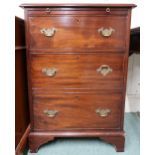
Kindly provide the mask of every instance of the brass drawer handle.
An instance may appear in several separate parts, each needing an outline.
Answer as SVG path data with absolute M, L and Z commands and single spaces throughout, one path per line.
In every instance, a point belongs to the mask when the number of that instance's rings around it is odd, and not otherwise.
M 44 110 L 43 113 L 47 115 L 49 117 L 55 117 L 58 113 L 58 111 L 56 110 Z
M 114 29 L 110 27 L 111 28 L 107 28 L 101 27 L 102 28 L 98 29 L 98 33 L 99 33 L 104 37 L 108 37 L 112 35 L 112 32 L 116 31 Z
M 43 35 L 47 37 L 51 37 L 55 35 L 53 34 L 55 34 L 57 30 L 54 28 L 44 28 L 39 31 L 43 34 Z
M 113 71 L 112 68 L 111 69 L 109 65 L 101 65 L 97 70 L 97 72 L 101 73 L 104 77 L 105 76 Z
M 109 109 L 102 109 L 98 108 L 97 110 L 96 108 L 96 114 L 97 114 L 101 117 L 107 117 L 111 112 L 111 110 Z
M 42 70 L 42 74 L 43 72 L 46 76 L 53 77 L 56 75 L 57 71 L 57 69 L 55 68 L 43 68 Z

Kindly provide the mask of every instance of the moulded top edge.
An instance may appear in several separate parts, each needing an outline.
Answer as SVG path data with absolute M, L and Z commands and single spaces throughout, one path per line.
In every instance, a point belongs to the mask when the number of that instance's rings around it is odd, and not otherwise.
M 137 6 L 134 4 L 110 4 L 100 3 L 96 4 L 88 3 L 73 3 L 75 4 L 68 3 L 70 4 L 64 3 L 57 3 L 59 4 L 53 3 L 35 3 L 37 4 L 33 3 L 24 3 L 26 4 L 21 4 L 20 7 L 25 8 L 37 8 L 52 7 L 73 7 L 86 8 L 84 7 L 91 8 L 98 8 L 107 7 L 122 8 L 132 8 Z

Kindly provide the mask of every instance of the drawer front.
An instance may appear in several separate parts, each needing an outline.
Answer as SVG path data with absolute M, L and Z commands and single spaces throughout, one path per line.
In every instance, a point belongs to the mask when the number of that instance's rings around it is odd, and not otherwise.
M 77 129 L 102 129 L 119 129 L 120 125 L 121 117 L 121 104 L 122 98 L 121 94 L 115 94 L 101 95 L 97 94 L 85 95 L 80 94 L 72 95 L 71 94 L 65 95 L 61 94 L 60 96 L 52 95 L 50 97 L 34 97 L 33 101 L 34 125 L 34 130 L 54 130 Z
M 31 77 L 32 85 L 33 89 L 37 88 L 46 89 L 72 89 L 70 88 L 79 89 L 100 89 L 121 90 L 123 86 L 123 58 L 124 58 L 123 54 L 105 54 L 101 53 L 103 54 L 76 54 L 72 55 L 68 54 L 51 55 L 47 54 L 42 55 L 42 54 L 38 55 L 34 54 L 35 55 L 31 55 Z
M 59 49 L 59 51 L 64 50 L 62 51 L 68 50 L 72 50 L 73 48 L 81 50 L 82 49 L 92 49 L 99 50 L 103 49 L 108 51 L 115 50 L 124 50 L 125 48 L 126 26 L 126 16 L 106 16 L 101 14 L 97 16 L 90 15 L 92 16 L 85 15 L 79 16 L 60 15 L 48 17 L 49 16 L 39 17 L 29 17 L 28 19 L 29 23 L 30 47 L 32 49 Z

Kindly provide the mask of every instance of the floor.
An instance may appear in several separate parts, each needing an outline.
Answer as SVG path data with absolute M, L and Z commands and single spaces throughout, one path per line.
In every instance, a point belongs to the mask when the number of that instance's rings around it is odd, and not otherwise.
M 140 141 L 139 137 L 140 133 L 140 129 L 139 127 L 140 125 L 139 116 L 135 114 L 137 113 L 129 113 L 125 114 L 125 125 L 126 137 L 126 141 L 125 152 L 121 153 L 116 152 L 113 146 L 102 141 L 98 139 L 58 139 L 43 146 L 39 149 L 38 153 L 29 153 L 29 150 L 27 155 L 140 155 Z

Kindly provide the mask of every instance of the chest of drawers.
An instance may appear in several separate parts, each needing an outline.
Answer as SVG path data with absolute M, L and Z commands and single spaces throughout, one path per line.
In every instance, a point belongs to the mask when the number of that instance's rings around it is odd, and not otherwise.
M 40 146 L 57 137 L 98 137 L 116 146 L 116 151 L 124 151 L 124 145 L 125 139 L 123 127 L 125 94 L 126 87 L 129 40 L 131 9 L 136 5 L 128 4 L 69 4 L 23 4 L 25 11 L 26 40 L 27 46 L 27 63 L 29 91 L 29 96 L 31 123 L 31 131 L 29 137 L 29 145 L 31 152 L 36 152 Z

